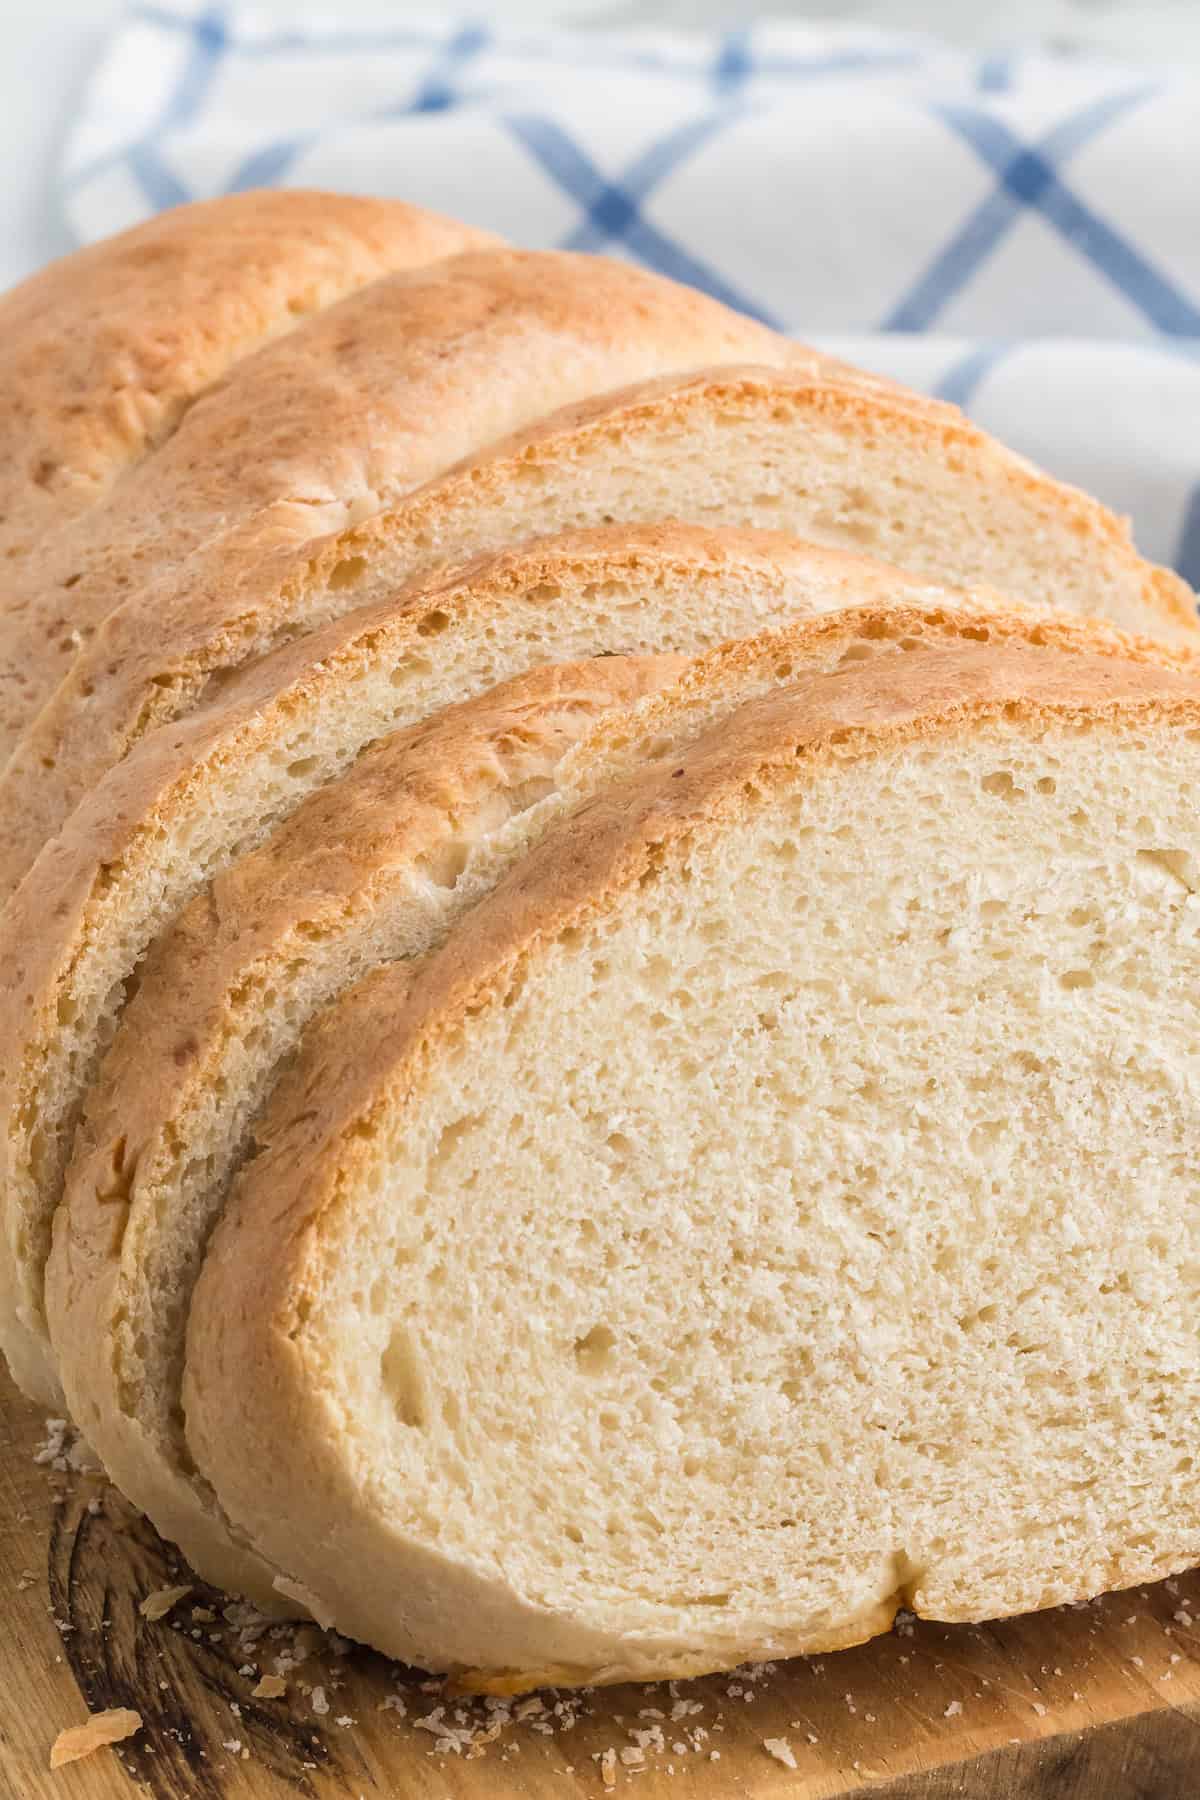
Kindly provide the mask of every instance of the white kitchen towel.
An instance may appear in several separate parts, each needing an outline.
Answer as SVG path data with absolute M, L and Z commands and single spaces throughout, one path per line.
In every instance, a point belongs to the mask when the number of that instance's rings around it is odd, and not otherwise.
M 1189 80 L 1061 50 L 1029 48 L 979 58 L 924 39 L 851 28 L 773 22 L 711 36 L 507 31 L 432 15 L 301 15 L 155 4 L 137 7 L 118 30 L 88 86 L 62 161 L 63 202 L 78 238 L 89 241 L 177 202 L 263 185 L 313 185 L 403 197 L 489 227 L 524 245 L 613 253 L 701 287 L 733 305 L 958 403 L 1026 454 L 1133 515 L 1142 549 L 1200 581 L 1200 216 L 1192 172 L 1200 163 L 1200 86 Z

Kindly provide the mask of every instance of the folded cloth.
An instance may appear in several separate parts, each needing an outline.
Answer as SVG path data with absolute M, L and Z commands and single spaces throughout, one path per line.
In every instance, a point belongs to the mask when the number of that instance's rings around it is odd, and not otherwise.
M 489 227 L 525 245 L 614 253 L 700 287 L 739 308 L 959 403 L 1020 450 L 1132 515 L 1142 549 L 1200 583 L 1200 220 L 1191 183 L 1200 140 L 1200 85 L 1048 47 L 979 57 L 918 37 L 822 25 L 767 23 L 713 36 L 497 31 L 484 24 L 396 14 L 317 16 L 139 6 L 118 29 L 90 81 L 63 156 L 62 191 L 72 229 L 86 242 L 178 202 L 264 185 L 321 186 L 403 197 Z

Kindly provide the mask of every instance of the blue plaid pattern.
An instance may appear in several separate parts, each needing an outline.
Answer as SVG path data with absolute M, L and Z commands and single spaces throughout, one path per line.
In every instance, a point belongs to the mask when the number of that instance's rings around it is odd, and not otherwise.
M 496 32 L 483 21 L 406 17 L 395 25 L 300 17 L 282 25 L 248 11 L 160 2 L 132 9 L 95 73 L 63 157 L 63 202 L 81 240 L 190 199 L 271 184 L 322 185 L 397 195 L 486 224 L 525 244 L 616 254 L 705 291 L 773 325 L 819 339 L 850 332 L 856 358 L 956 402 L 1038 460 L 1134 514 L 1143 546 L 1200 582 L 1200 246 L 1188 172 L 1200 145 L 1200 105 L 1188 84 L 1037 47 L 974 58 L 926 40 L 866 30 L 769 23 L 707 36 Z

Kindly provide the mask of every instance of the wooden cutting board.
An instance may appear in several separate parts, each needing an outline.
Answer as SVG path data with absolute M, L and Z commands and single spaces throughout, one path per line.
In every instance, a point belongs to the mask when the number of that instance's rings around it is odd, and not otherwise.
M 916 1623 L 853 1651 L 670 1687 L 627 1687 L 518 1703 L 508 1721 L 481 1702 L 447 1702 L 430 1683 L 369 1653 L 286 1627 L 252 1641 L 222 1616 L 223 1599 L 199 1585 L 157 1623 L 138 1612 L 145 1596 L 189 1579 L 152 1530 L 101 1478 L 34 1461 L 47 1423 L 0 1378 L 0 1795 L 18 1800 L 134 1800 L 140 1786 L 157 1800 L 580 1800 L 612 1793 L 640 1800 L 779 1797 L 813 1800 L 870 1793 L 888 1800 L 1128 1800 L 1192 1800 L 1200 1791 L 1200 1575 L 981 1629 Z M 137 1736 L 51 1774 L 48 1751 L 59 1730 L 109 1706 L 134 1708 L 145 1722 Z M 284 1699 L 254 1698 L 251 1691 L 280 1655 L 299 1652 Z M 452 1753 L 438 1735 L 446 1726 L 464 1736 L 465 1752 Z

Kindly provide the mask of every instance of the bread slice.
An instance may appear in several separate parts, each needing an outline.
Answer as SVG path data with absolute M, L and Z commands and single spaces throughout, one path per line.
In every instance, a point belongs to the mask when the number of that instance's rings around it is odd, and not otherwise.
M 564 815 L 658 756 L 675 754 L 719 718 L 810 669 L 853 668 L 866 658 L 961 642 L 1129 652 L 1156 660 L 1159 651 L 1072 620 L 896 597 L 811 617 L 717 649 L 634 710 L 611 703 L 662 679 L 672 660 L 542 668 L 375 744 L 344 777 L 310 797 L 264 844 L 210 884 L 154 946 L 91 1091 L 58 1215 L 46 1286 L 49 1330 L 70 1409 L 116 1481 L 210 1578 L 268 1604 L 274 1576 L 231 1535 L 186 1450 L 181 1402 L 184 1332 L 193 1283 L 229 1181 L 253 1144 L 254 1116 L 313 1013 L 377 962 L 421 955 Z M 862 568 L 861 597 L 868 600 L 874 571 Z
M 42 1271 L 79 1105 L 119 1016 L 129 980 L 149 944 L 201 887 L 240 853 L 260 841 L 310 793 L 343 772 L 368 742 L 538 664 L 611 652 L 698 651 L 777 619 L 835 608 L 869 592 L 894 599 L 921 587 L 895 572 L 807 548 L 780 537 L 728 537 L 676 529 L 560 541 L 500 557 L 401 603 L 362 610 L 243 669 L 214 704 L 156 732 L 107 776 L 42 852 L 0 920 L 0 1140 L 5 1158 L 3 1282 L 15 1282 L 15 1293 L 0 1296 L 0 1337 L 19 1384 L 39 1398 L 57 1395 L 42 1313 Z
M 203 567 L 218 582 L 273 547 L 270 518 L 255 527 L 262 509 L 286 502 L 293 525 L 310 539 L 376 512 L 484 446 L 568 402 L 645 377 L 749 356 L 769 364 L 812 355 L 745 317 L 664 278 L 601 258 L 487 248 L 375 279 L 240 361 L 184 416 L 169 439 L 110 490 L 104 504 L 68 521 L 48 539 L 10 588 L 0 659 L 0 761 L 70 667 L 80 647 L 127 596 L 160 576 L 173 585 L 186 558 L 203 547 Z
M 10 561 L 25 557 L 43 534 L 105 499 L 118 479 L 169 437 L 193 402 L 254 348 L 291 330 L 302 320 L 383 274 L 496 241 L 491 235 L 402 203 L 309 191 L 254 191 L 175 208 L 45 268 L 0 299 L 0 552 Z
M 601 523 L 675 520 L 784 529 L 832 546 L 878 556 L 928 578 L 964 585 L 983 580 L 1032 601 L 1092 615 L 1181 644 L 1198 642 L 1193 597 L 1179 578 L 1138 558 L 1125 526 L 1089 498 L 1042 475 L 970 425 L 957 410 L 823 364 L 819 369 L 726 369 L 653 382 L 566 409 L 429 484 L 396 509 L 314 541 L 312 508 L 281 504 L 162 581 L 136 593 L 106 623 L 26 735 L 0 784 L 0 896 L 9 892 L 75 805 L 148 730 L 188 712 L 237 666 L 334 615 L 383 600 L 415 577 L 527 538 Z
M 665 1677 L 857 1641 L 885 1628 L 900 1603 L 944 1620 L 990 1618 L 1168 1574 L 1200 1556 L 1194 1449 L 1200 1378 L 1191 1215 L 1200 1049 L 1196 794 L 1200 791 L 1200 687 L 1150 664 L 962 641 L 801 677 L 579 809 L 462 920 L 430 960 L 378 970 L 323 1016 L 277 1091 L 204 1263 L 190 1312 L 184 1392 L 189 1446 L 229 1514 L 323 1617 L 390 1654 L 491 1687 Z

